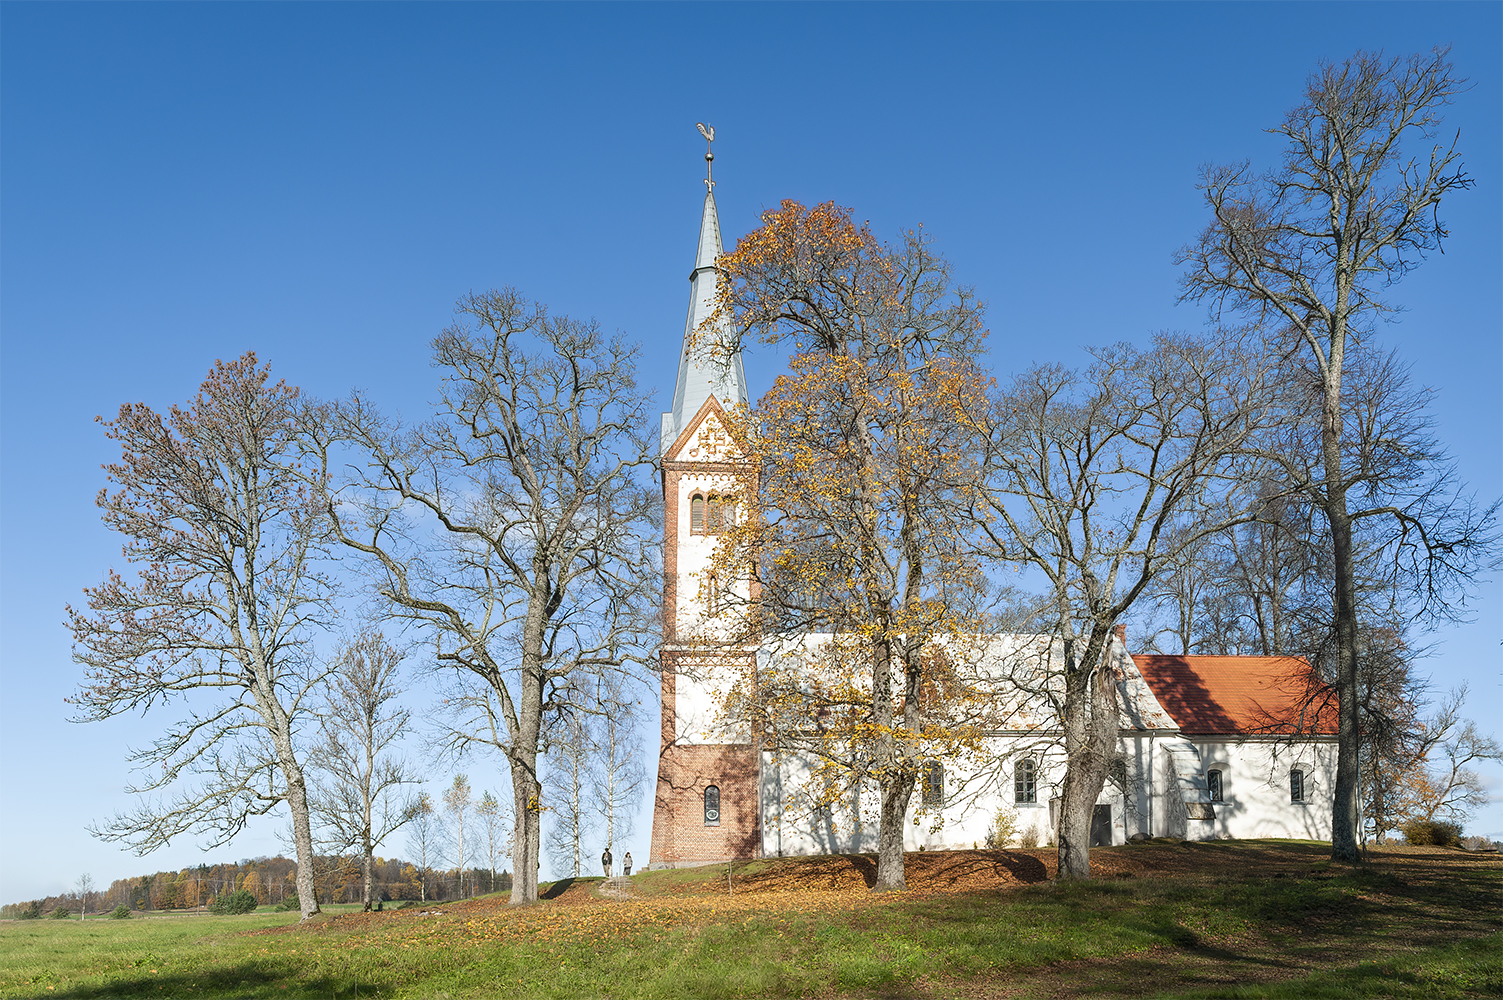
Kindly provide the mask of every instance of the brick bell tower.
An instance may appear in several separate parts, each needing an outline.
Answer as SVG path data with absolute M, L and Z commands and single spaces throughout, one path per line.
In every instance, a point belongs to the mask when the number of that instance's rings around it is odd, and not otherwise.
M 739 352 L 727 361 L 714 357 L 715 332 L 708 327 L 720 278 L 715 263 L 723 248 L 709 167 L 714 155 L 708 148 L 706 188 L 695 266 L 689 276 L 691 296 L 672 409 L 662 415 L 661 454 L 665 508 L 664 549 L 663 645 L 661 649 L 661 737 L 649 862 L 651 868 L 690 866 L 761 855 L 759 751 L 746 731 L 723 720 L 719 695 L 742 677 L 756 650 L 715 641 L 729 632 L 717 620 L 726 589 L 714 576 L 710 563 L 721 519 L 735 517 L 736 476 L 743 466 L 726 421 L 726 410 L 747 402 L 746 382 Z M 712 143 L 714 130 L 701 125 L 701 133 Z M 743 581 L 730 584 L 733 591 L 750 585 Z M 699 344 L 690 345 L 697 329 Z

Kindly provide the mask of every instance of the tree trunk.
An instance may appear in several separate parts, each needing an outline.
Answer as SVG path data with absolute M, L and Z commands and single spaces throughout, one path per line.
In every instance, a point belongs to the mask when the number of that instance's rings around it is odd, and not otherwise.
M 362 896 L 363 912 L 368 912 L 373 909 L 374 881 L 374 863 L 373 850 L 368 841 L 363 847 L 362 865 L 363 875 L 363 887 Z
M 1095 804 L 1103 788 L 1119 727 L 1114 671 L 1110 662 L 1111 647 L 1103 634 L 1093 634 L 1084 662 L 1097 664 L 1093 671 L 1074 663 L 1070 643 L 1066 644 L 1067 690 L 1065 716 L 1067 767 L 1060 798 L 1058 825 L 1058 878 L 1068 880 L 1091 878 L 1089 855 L 1092 818 Z M 1103 633 L 1105 627 L 1097 625 L 1094 633 Z
M 903 839 L 906 810 L 915 782 L 905 773 L 905 777 L 885 779 L 879 783 L 881 801 L 878 837 L 878 854 L 875 892 L 906 891 Z
M 1327 512 L 1333 539 L 1338 701 L 1339 718 L 1338 755 L 1332 817 L 1332 860 L 1354 864 L 1360 860 L 1359 835 L 1359 713 L 1357 621 L 1351 529 L 1343 491 L 1331 499 Z
M 1323 382 L 1321 441 L 1325 479 L 1323 507 L 1332 536 L 1337 667 L 1338 719 L 1338 756 L 1332 820 L 1332 860 L 1354 864 L 1361 859 L 1358 842 L 1359 706 L 1355 564 L 1343 466 L 1342 441 L 1344 433 L 1341 404 L 1347 306 L 1346 255 L 1343 247 L 1337 262 L 1338 300 L 1330 335 L 1328 358 Z
M 300 768 L 296 764 L 284 760 L 282 767 L 287 780 L 287 800 L 292 816 L 297 865 L 296 882 L 302 921 L 320 912 L 316 894 L 314 876 L 314 854 L 305 781 Z
M 536 779 L 536 754 L 529 758 L 525 753 L 512 760 L 511 767 L 514 798 L 513 877 L 510 904 L 515 905 L 537 901 L 541 813 L 540 786 Z

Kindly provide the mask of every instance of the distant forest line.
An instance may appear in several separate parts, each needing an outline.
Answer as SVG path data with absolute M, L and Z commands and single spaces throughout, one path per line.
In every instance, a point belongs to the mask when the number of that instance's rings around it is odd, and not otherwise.
M 254 894 L 259 905 L 276 905 L 296 893 L 296 863 L 287 857 L 261 857 L 230 863 L 196 866 L 115 880 L 106 888 L 89 893 L 87 901 L 78 890 L 0 906 L 0 919 L 22 919 L 48 916 L 61 909 L 76 917 L 84 908 L 88 914 L 105 913 L 122 905 L 137 911 L 183 910 L 207 906 L 216 896 L 244 889 Z M 478 868 L 465 869 L 462 881 L 458 869 L 425 869 L 398 858 L 376 858 L 375 881 L 381 899 L 388 901 L 441 901 L 507 890 L 511 888 L 511 872 Z M 360 859 L 352 856 L 317 856 L 314 881 L 320 903 L 361 902 Z

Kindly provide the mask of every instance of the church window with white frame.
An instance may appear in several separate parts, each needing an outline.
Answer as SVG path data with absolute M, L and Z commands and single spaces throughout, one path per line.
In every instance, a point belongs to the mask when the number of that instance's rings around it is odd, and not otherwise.
M 1023 758 L 1016 762 L 1014 770 L 1015 784 L 1015 802 L 1019 804 L 1033 804 L 1037 802 L 1037 767 L 1035 761 L 1030 758 Z
M 1218 768 L 1211 768 L 1206 773 L 1206 777 L 1209 800 L 1213 803 L 1219 803 L 1224 800 L 1223 771 Z
M 926 807 L 942 807 L 944 803 L 944 767 L 939 761 L 929 761 L 924 766 L 922 774 L 922 805 Z
M 1306 803 L 1305 773 L 1303 769 L 1299 767 L 1290 769 L 1289 776 L 1290 799 L 1291 803 Z

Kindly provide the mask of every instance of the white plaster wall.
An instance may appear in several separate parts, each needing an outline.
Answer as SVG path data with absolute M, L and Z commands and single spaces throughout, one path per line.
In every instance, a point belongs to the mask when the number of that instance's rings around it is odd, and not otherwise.
M 1054 840 L 1054 798 L 1063 775 L 1063 763 L 1056 751 L 1045 750 L 1035 735 L 993 737 L 986 755 L 993 763 L 968 768 L 951 761 L 945 768 L 945 803 L 937 809 L 923 808 L 921 790 L 916 788 L 910 800 L 903 836 L 906 851 L 960 849 L 983 846 L 997 811 L 1004 808 L 1014 813 L 1018 834 L 1033 828 L 1041 846 Z M 854 811 L 852 797 L 847 795 L 826 815 L 815 815 L 804 792 L 813 771 L 809 758 L 795 754 L 776 755 L 767 751 L 762 760 L 763 850 L 768 855 L 800 855 L 875 851 L 878 821 L 877 791 L 874 782 L 865 786 L 860 816 Z M 1141 809 L 1142 795 L 1136 794 L 1130 766 L 1128 794 L 1109 781 L 1096 802 L 1112 806 L 1113 844 L 1124 844 Z M 1013 762 L 1025 753 L 1039 762 L 1036 803 L 1016 803 Z
M 677 511 L 678 524 L 676 631 L 680 636 L 725 641 L 730 635 L 729 630 L 710 615 L 705 597 L 711 561 L 718 539 L 717 535 L 691 534 L 691 499 L 694 493 L 726 493 L 733 489 L 734 483 L 711 475 L 684 475 L 679 480 Z M 749 598 L 749 583 L 744 579 L 735 580 L 730 589 L 734 596 L 743 600 Z
M 730 689 L 745 678 L 745 668 L 735 662 L 723 663 L 704 662 L 686 663 L 682 663 L 675 677 L 675 734 L 679 744 L 690 745 L 745 743 L 751 741 L 747 726 L 734 724 L 726 715 L 721 693 Z
M 1119 746 L 1126 759 L 1126 789 L 1108 780 L 1096 804 L 1112 806 L 1112 843 L 1121 844 L 1134 834 L 1195 840 L 1269 837 L 1329 840 L 1335 745 L 1330 743 L 1289 744 L 1269 741 L 1197 742 L 1205 768 L 1220 764 L 1224 772 L 1224 801 L 1215 805 L 1215 820 L 1189 820 L 1171 758 L 1156 734 L 1125 734 Z M 946 803 L 937 811 L 922 809 L 920 790 L 913 792 L 904 833 L 905 850 L 956 849 L 982 845 L 997 809 L 1008 808 L 1017 816 L 1017 831 L 1037 828 L 1041 845 L 1054 839 L 1055 798 L 1064 771 L 1058 752 L 1038 753 L 1039 738 L 1020 735 L 993 737 L 987 751 L 996 763 L 966 770 L 952 763 L 946 769 Z M 827 816 L 816 816 L 801 793 L 813 772 L 808 759 L 792 754 L 762 754 L 763 850 L 768 855 L 797 855 L 875 851 L 878 817 L 875 785 L 866 787 L 859 821 L 848 796 Z M 1036 804 L 1015 803 L 1012 761 L 1024 750 L 1041 760 Z M 1288 770 L 1297 761 L 1306 772 L 1306 803 L 1289 802 Z
M 1215 804 L 1214 836 L 1244 839 L 1269 837 L 1320 840 L 1330 840 L 1337 746 L 1335 742 L 1215 741 L 1195 739 L 1205 770 L 1219 766 L 1223 771 L 1223 801 Z M 1297 804 L 1290 801 L 1289 771 L 1297 765 L 1305 772 L 1305 801 Z

